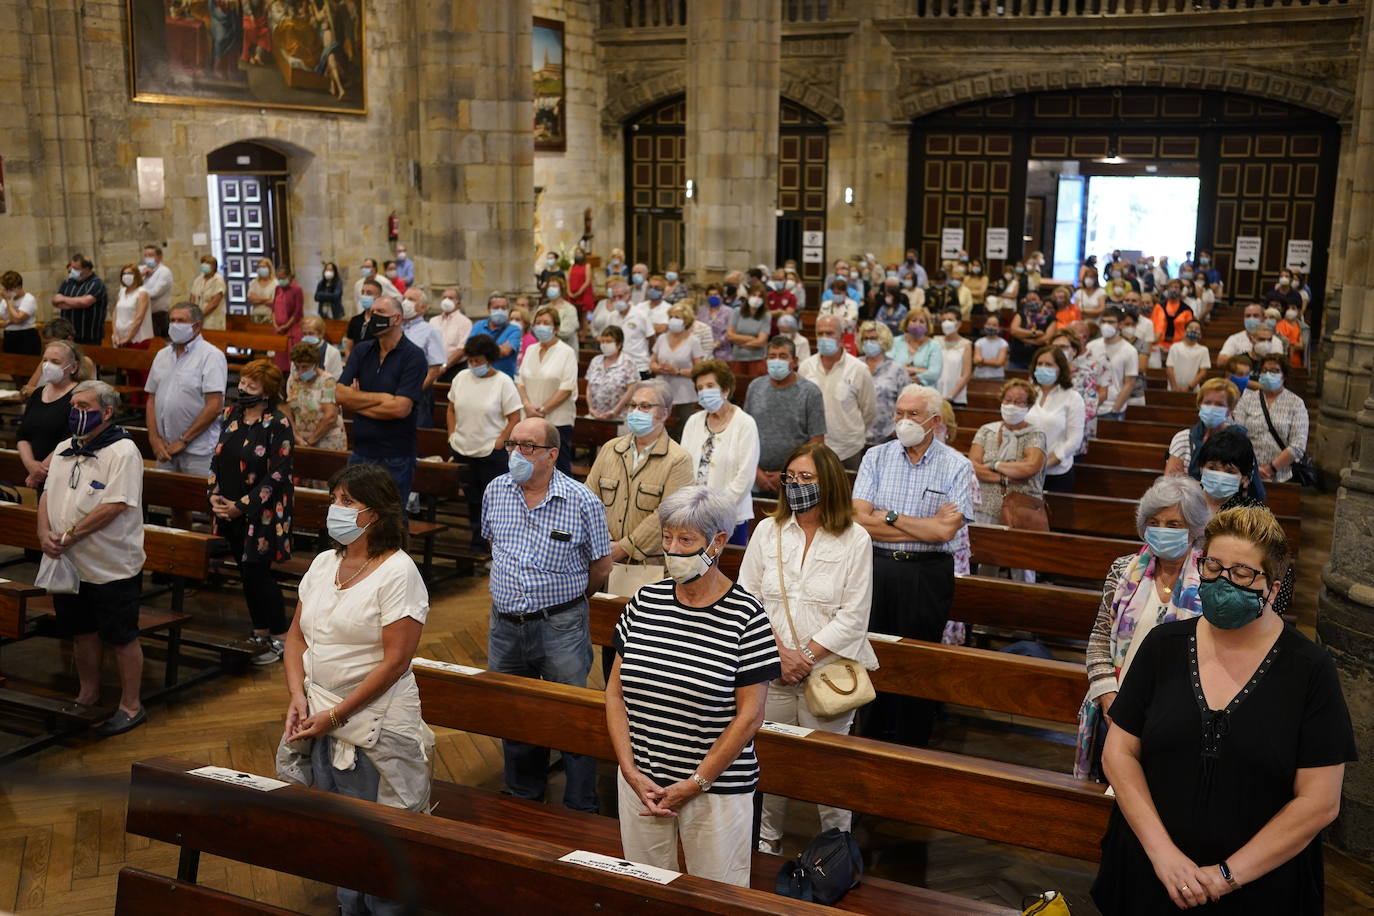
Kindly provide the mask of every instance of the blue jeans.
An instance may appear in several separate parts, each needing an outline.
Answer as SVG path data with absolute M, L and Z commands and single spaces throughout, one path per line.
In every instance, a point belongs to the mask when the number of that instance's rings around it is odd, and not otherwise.
M 383 468 L 393 479 L 399 492 L 401 509 L 404 512 L 412 486 L 416 458 L 412 456 L 392 457 L 372 457 L 353 451 L 349 456 L 347 464 L 374 464 Z
M 488 665 L 492 671 L 581 687 L 585 687 L 593 656 L 589 630 L 587 601 L 583 599 L 578 605 L 546 618 L 532 618 L 522 623 L 502 615 L 493 608 L 489 631 Z M 549 757 L 548 749 L 514 741 L 503 741 L 504 777 L 508 789 L 515 797 L 543 801 L 545 795 Z M 566 778 L 564 806 L 572 809 L 596 813 L 598 809 L 596 789 L 596 758 L 564 752 L 563 756 Z

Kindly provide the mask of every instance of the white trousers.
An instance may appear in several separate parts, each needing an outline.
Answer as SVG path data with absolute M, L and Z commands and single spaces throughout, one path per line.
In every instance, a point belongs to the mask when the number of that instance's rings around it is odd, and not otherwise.
M 677 817 L 640 816 L 645 806 L 622 776 L 617 772 L 619 818 L 624 858 L 630 861 L 679 872 L 678 843 L 680 838 L 688 874 L 742 887 L 749 886 L 751 858 L 750 842 L 753 817 L 753 793 L 726 794 L 706 793 L 694 797 L 679 808 Z
M 854 710 L 832 718 L 815 717 L 810 711 L 805 698 L 805 684 L 785 685 L 772 680 L 768 687 L 765 716 L 770 721 L 801 726 L 837 734 L 848 734 L 855 716 Z M 760 837 L 774 843 L 782 838 L 788 799 L 783 796 L 764 794 L 760 833 Z M 851 827 L 852 811 L 818 804 L 821 831 L 835 827 L 847 831 Z

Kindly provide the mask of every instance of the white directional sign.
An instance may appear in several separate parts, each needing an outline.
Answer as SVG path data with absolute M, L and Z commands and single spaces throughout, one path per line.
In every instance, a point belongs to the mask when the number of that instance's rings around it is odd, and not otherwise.
M 1312 240 L 1290 239 L 1287 243 L 1285 262 L 1285 267 L 1290 270 L 1294 270 L 1304 273 L 1311 271 L 1312 259 L 1313 244 Z
M 803 231 L 803 246 L 808 247 L 821 247 L 823 244 L 824 232 L 820 231 Z
M 943 228 L 941 239 L 941 256 L 944 260 L 957 257 L 960 251 L 964 249 L 964 230 L 960 228 Z
M 817 247 L 803 247 L 802 257 L 803 263 L 823 263 L 823 252 L 821 248 Z
M 1235 269 L 1253 271 L 1259 269 L 1261 244 L 1261 239 L 1257 237 L 1247 237 L 1243 236 L 1236 239 L 1235 252 Z
M 1009 229 L 1005 228 L 988 228 L 986 232 L 985 257 L 989 259 L 1005 259 L 1008 255 Z

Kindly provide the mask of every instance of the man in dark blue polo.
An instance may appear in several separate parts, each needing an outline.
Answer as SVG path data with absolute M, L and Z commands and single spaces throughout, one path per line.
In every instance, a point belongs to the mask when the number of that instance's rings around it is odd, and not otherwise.
M 372 305 L 364 339 L 354 347 L 336 386 L 336 398 L 339 405 L 353 415 L 353 446 L 348 463 L 374 463 L 386 469 L 397 485 L 403 507 L 410 493 L 417 451 L 414 407 L 424 395 L 423 386 L 428 367 L 424 351 L 404 337 L 400 305 L 393 297 L 381 296 Z

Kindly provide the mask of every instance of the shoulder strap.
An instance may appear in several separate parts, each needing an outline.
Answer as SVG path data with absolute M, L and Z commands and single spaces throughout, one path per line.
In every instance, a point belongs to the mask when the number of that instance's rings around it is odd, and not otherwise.
M 1284 441 L 1278 433 L 1272 421 L 1267 405 L 1267 402 L 1263 390 L 1255 392 L 1261 406 L 1262 412 L 1270 434 L 1279 447 L 1280 451 L 1286 450 L 1286 445 Z
M 783 568 L 782 547 L 782 538 L 781 525 L 775 520 L 775 527 L 777 551 L 777 570 L 784 606 L 785 614 L 792 637 L 798 649 L 802 647 L 790 609 L 790 603 L 786 589 L 786 585 Z

